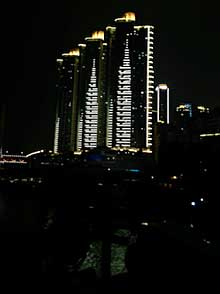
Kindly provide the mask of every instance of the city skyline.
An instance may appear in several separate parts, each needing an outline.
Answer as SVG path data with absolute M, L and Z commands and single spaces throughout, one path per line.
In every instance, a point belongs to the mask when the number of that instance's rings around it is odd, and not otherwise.
M 4 62 L 3 70 L 5 75 L 3 79 L 4 91 L 3 99 L 7 104 L 6 144 L 8 149 L 12 149 L 20 151 L 28 151 L 41 149 L 41 147 L 52 148 L 53 140 L 53 129 L 55 114 L 54 84 L 55 68 L 55 61 L 58 55 L 75 46 L 96 29 L 102 29 L 118 15 L 122 15 L 126 11 L 134 11 L 138 17 L 139 23 L 152 24 L 155 28 L 155 80 L 155 84 L 168 83 L 171 96 L 175 105 L 183 100 L 212 107 L 219 105 L 218 92 L 216 86 L 218 79 L 219 66 L 218 45 L 215 41 L 219 33 L 216 21 L 214 7 L 203 8 L 200 1 L 188 2 L 180 9 L 175 5 L 158 1 L 154 4 L 141 1 L 127 1 L 115 4 L 107 4 L 108 8 L 99 13 L 100 2 L 74 4 L 69 1 L 64 2 L 57 7 L 41 3 L 33 9 L 16 5 L 9 9 L 5 3 L 8 20 L 5 26 L 4 45 Z
M 56 118 L 55 129 L 54 152 L 73 151 L 101 147 L 140 148 L 152 152 L 153 128 L 152 114 L 153 112 L 154 76 L 153 56 L 154 50 L 154 27 L 146 24 L 137 25 L 136 16 L 134 12 L 125 12 L 122 16 L 115 18 L 111 26 L 106 26 L 105 31 L 95 31 L 91 37 L 86 37 L 83 44 L 78 44 L 78 47 L 67 53 L 62 54 L 57 60 L 57 71 L 56 96 L 58 107 Z

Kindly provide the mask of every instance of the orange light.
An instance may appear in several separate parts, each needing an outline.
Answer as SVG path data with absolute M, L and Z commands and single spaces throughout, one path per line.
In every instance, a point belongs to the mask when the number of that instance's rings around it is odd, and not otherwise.
M 80 54 L 79 48 L 73 48 L 75 49 L 71 49 L 69 53 L 65 53 L 61 55 L 63 56 L 79 56 Z
M 134 12 L 126 12 L 123 16 L 123 18 L 127 21 L 135 21 L 136 19 L 136 17 Z
M 69 54 L 75 56 L 79 56 L 80 54 L 79 48 L 75 48 L 75 49 L 70 50 Z
M 99 39 L 104 40 L 104 31 L 96 31 L 92 33 L 92 39 Z

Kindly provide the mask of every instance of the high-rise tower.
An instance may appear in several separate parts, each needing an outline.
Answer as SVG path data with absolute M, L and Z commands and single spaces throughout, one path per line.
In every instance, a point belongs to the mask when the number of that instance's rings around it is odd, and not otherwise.
M 71 151 L 75 150 L 76 140 L 76 127 L 78 95 L 78 74 L 79 54 L 79 50 L 75 49 L 67 53 L 62 54 L 62 58 L 57 59 L 57 82 L 56 86 L 57 104 L 54 140 L 54 152 L 62 152 Z
M 106 91 L 108 107 L 107 108 L 107 134 L 106 143 L 108 147 L 114 147 L 127 148 L 131 147 L 138 148 L 143 148 L 147 150 L 151 150 L 152 142 L 152 96 L 154 91 L 153 50 L 153 26 L 142 25 L 140 26 L 135 25 L 135 13 L 125 13 L 124 17 L 115 19 L 115 25 L 106 27 L 107 55 L 107 78 Z
M 78 150 L 83 149 L 89 149 L 105 145 L 105 122 L 106 118 L 105 101 L 105 62 L 106 44 L 104 41 L 104 32 L 99 31 L 93 33 L 92 37 L 85 38 L 85 43 L 81 60 L 79 74 L 80 78 L 79 97 L 78 120 L 77 147 Z
M 167 85 L 165 84 L 160 84 L 156 87 L 157 97 L 157 119 L 156 121 L 160 123 L 164 123 L 169 124 L 170 122 L 170 108 L 169 93 L 169 89 Z

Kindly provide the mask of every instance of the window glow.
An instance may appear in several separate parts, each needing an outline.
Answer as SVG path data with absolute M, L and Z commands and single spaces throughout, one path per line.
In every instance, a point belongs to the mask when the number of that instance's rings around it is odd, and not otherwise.
M 150 35 L 154 33 L 151 26 L 147 26 L 148 30 L 147 39 L 146 38 L 147 46 L 147 74 L 146 93 L 146 147 L 150 153 L 151 149 L 152 143 L 152 133 L 149 127 L 151 127 L 150 123 L 152 120 L 152 109 L 151 105 L 152 101 L 151 90 L 152 89 L 154 88 L 153 83 L 154 85 L 154 78 L 151 71 L 153 62 L 153 58 L 152 54 L 153 52 L 149 49 L 153 48 L 153 43 L 150 38 L 151 37 Z
M 87 93 L 86 94 L 85 116 L 85 134 L 83 139 L 84 141 L 84 146 L 87 148 L 93 148 L 97 147 L 97 135 L 98 115 L 98 90 L 97 86 L 96 67 L 96 61 L 97 60 L 93 59 L 93 63 L 91 73 L 90 81 Z
M 57 153 L 58 152 L 58 148 L 59 134 L 60 120 L 59 116 L 56 120 L 55 127 L 54 143 L 54 153 Z
M 116 133 L 116 146 L 130 147 L 131 141 L 131 100 L 132 96 L 131 85 L 131 71 L 129 51 L 128 44 L 128 39 L 126 39 L 126 46 L 125 44 L 123 63 L 119 68 L 118 85 L 117 97 L 116 116 L 116 126 L 117 124 Z

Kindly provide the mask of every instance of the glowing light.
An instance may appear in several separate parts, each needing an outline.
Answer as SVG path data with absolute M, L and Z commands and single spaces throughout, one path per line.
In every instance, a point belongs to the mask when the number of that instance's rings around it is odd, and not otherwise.
M 74 154 L 77 155 L 81 155 L 82 153 L 82 151 L 80 150 L 78 151 L 74 151 Z
M 117 99 L 117 106 L 116 111 L 117 109 L 116 126 L 117 124 L 116 133 L 116 146 L 130 147 L 131 137 L 131 100 L 132 96 L 131 85 L 131 71 L 129 51 L 128 44 L 128 40 L 127 38 L 125 47 L 124 52 L 123 64 L 119 68 L 118 84 Z
M 97 86 L 96 65 L 96 61 L 97 60 L 93 59 L 93 63 L 91 73 L 89 86 L 86 95 L 85 119 L 85 127 L 84 142 L 84 146 L 87 148 L 93 148 L 97 147 L 97 135 L 98 115 L 98 90 Z
M 206 134 L 201 134 L 200 137 L 209 137 L 216 136 L 220 136 L 220 133 L 208 133 Z
M 131 22 L 129 21 L 134 21 L 136 20 L 135 13 L 131 12 L 126 12 L 121 18 L 117 18 L 116 17 L 115 22 L 122 21 Z
M 135 13 L 131 12 L 126 12 L 123 17 L 124 17 L 126 21 L 135 21 L 136 19 Z
M 169 116 L 169 89 L 167 85 L 168 84 L 160 84 L 156 87 L 157 95 L 157 122 L 163 123 L 165 122 L 164 118 L 163 120 L 164 116 L 166 116 L 166 123 L 169 124 L 170 119 Z M 160 90 L 168 91 L 166 93 L 166 114 L 162 112 L 162 115 L 161 112 L 161 108 L 164 108 L 164 101 L 161 102 L 160 94 Z
M 176 111 L 179 112 L 181 112 L 181 116 L 185 115 L 182 113 L 185 112 L 189 113 L 189 116 L 192 117 L 192 104 L 190 103 L 184 103 L 186 104 L 181 104 L 176 107 Z
M 86 47 L 86 44 L 83 44 L 81 43 L 77 45 L 80 47 Z
M 112 147 L 112 141 L 113 125 L 113 99 L 110 99 L 108 112 L 107 116 L 108 114 L 108 118 L 107 133 L 107 145 L 108 147 Z
M 104 31 L 96 31 L 92 33 L 92 39 L 99 39 L 104 40 Z
M 196 206 L 196 205 L 195 201 L 192 201 L 191 204 L 191 206 Z
M 79 48 L 74 48 L 76 49 L 71 49 L 69 53 L 63 53 L 62 56 L 79 56 L 80 54 Z
M 43 150 L 38 150 L 40 151 L 36 151 L 31 153 L 27 155 L 26 154 L 26 158 L 27 158 L 33 155 L 39 154 L 45 151 Z
M 128 171 L 136 173 L 139 173 L 141 171 L 138 169 L 128 169 Z
M 153 27 L 148 27 L 147 36 L 146 43 L 147 41 L 147 70 L 146 75 L 147 73 L 146 93 L 146 147 L 149 152 L 153 152 L 151 151 L 152 141 L 152 133 L 151 129 L 152 115 L 152 109 L 151 105 L 152 101 L 151 91 L 154 87 L 154 78 L 151 72 L 150 67 L 153 62 L 152 60 L 153 58 L 152 53 L 154 52 L 149 49 L 152 48 L 152 42 L 150 39 L 150 34 L 153 34 Z
M 55 128 L 54 143 L 54 153 L 57 153 L 58 151 L 59 145 L 58 147 L 59 137 L 60 123 L 60 119 L 58 116 L 55 123 Z
M 204 242 L 209 245 L 211 244 L 211 241 L 207 240 L 208 239 L 203 239 Z
M 205 112 L 209 112 L 209 108 L 204 106 L 197 106 L 197 108 L 201 113 Z
M 168 88 L 167 84 L 159 84 L 159 89 L 164 90 L 166 90 Z
M 74 48 L 76 49 L 72 49 L 69 53 L 71 57 L 71 55 L 74 56 L 79 56 L 80 54 L 79 48 Z
M 145 226 L 149 226 L 149 223 L 147 222 L 142 222 L 141 225 Z

